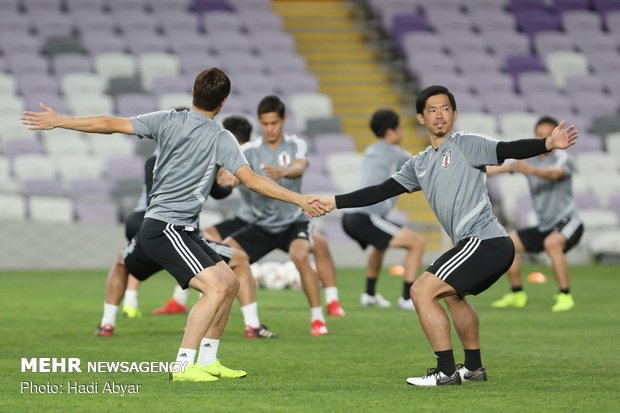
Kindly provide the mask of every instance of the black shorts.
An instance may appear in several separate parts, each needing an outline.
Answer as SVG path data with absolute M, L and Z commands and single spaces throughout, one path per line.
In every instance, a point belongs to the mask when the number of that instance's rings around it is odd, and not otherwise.
M 292 224 L 285 231 L 275 234 L 266 231 L 257 225 L 251 224 L 243 229 L 235 233 L 231 236 L 241 247 L 248 255 L 252 264 L 267 254 L 275 249 L 279 249 L 287 253 L 292 242 L 297 239 L 304 239 L 311 243 L 311 236 L 308 222 L 298 222 Z
M 140 280 L 146 279 L 145 274 L 152 273 L 155 264 L 168 271 L 177 281 L 182 288 L 187 288 L 191 279 L 197 274 L 206 268 L 210 267 L 223 260 L 200 236 L 199 232 L 195 227 L 174 225 L 146 217 L 139 233 L 125 255 L 125 263 L 130 273 Z M 146 258 L 153 262 L 148 263 Z
M 541 231 L 536 227 L 532 227 L 516 231 L 524 247 L 527 252 L 538 253 L 544 251 L 544 241 L 546 237 L 554 231 L 559 231 L 566 241 L 564 249 L 564 252 L 567 252 L 577 245 L 583 234 L 584 228 L 583 224 L 579 219 L 567 217 L 563 219 L 551 229 L 546 231 Z
M 134 237 L 127 246 L 124 251 L 124 261 L 129 273 L 141 281 L 144 281 L 163 269 L 162 266 L 147 256 L 144 252 L 139 243 L 138 237 Z M 229 246 L 224 244 L 202 239 L 202 241 L 215 251 L 221 257 L 224 262 L 228 263 L 233 255 L 233 249 Z
M 514 259 L 515 249 L 510 237 L 500 237 L 483 240 L 475 237 L 470 237 L 461 241 L 453 248 L 445 253 L 432 263 L 426 270 L 439 278 L 453 287 L 459 295 L 472 294 L 476 295 L 486 290 L 500 278 L 510 267 Z
M 218 230 L 222 240 L 236 232 L 244 228 L 249 225 L 249 223 L 235 216 L 234 218 L 223 221 L 213 226 Z
M 128 241 L 132 240 L 139 232 L 144 219 L 145 211 L 134 211 L 126 218 L 125 223 L 125 234 Z
M 342 218 L 342 226 L 346 234 L 353 239 L 358 242 L 363 250 L 370 244 L 378 250 L 385 250 L 388 246 L 392 238 L 401 230 L 400 226 L 376 214 L 370 215 L 362 213 L 345 213 Z

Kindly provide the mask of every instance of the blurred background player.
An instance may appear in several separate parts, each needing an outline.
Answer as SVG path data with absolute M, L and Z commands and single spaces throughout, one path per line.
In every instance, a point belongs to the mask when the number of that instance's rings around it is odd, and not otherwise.
M 347 315 L 340 303 L 336 279 L 336 272 L 334 263 L 326 238 L 316 231 L 311 231 L 311 246 L 318 275 L 324 290 L 327 314 L 330 316 L 341 317 Z M 206 228 L 203 235 L 208 239 L 221 243 L 225 238 L 249 225 L 253 217 L 251 210 L 242 197 L 240 207 L 235 217 Z M 233 133 L 240 145 L 250 141 L 252 130 L 252 124 L 243 116 L 229 116 L 223 122 L 223 126 Z M 169 304 L 172 310 L 180 307 L 170 300 L 165 307 Z
M 538 253 L 545 251 L 551 260 L 551 267 L 560 291 L 555 297 L 555 303 L 552 308 L 553 312 L 569 311 L 575 304 L 569 285 L 569 269 L 565 254 L 577 245 L 582 236 L 584 229 L 572 195 L 572 175 L 575 170 L 574 162 L 568 152 L 561 150 L 555 150 L 549 153 L 542 154 L 537 157 L 519 161 L 497 167 L 490 168 L 489 173 L 518 172 L 526 175 L 538 221 L 538 226 L 512 231 L 510 236 L 515 246 L 516 254 L 512 265 L 508 271 L 508 276 L 512 291 L 493 303 L 493 308 L 505 308 L 510 307 L 521 308 L 525 306 L 528 299 L 521 282 L 521 262 L 519 253 L 525 252 Z M 551 117 L 542 117 L 535 125 L 535 136 L 539 139 L 546 139 L 559 123 Z
M 342 217 L 343 230 L 364 249 L 370 245 L 373 247 L 368 256 L 366 286 L 366 290 L 360 297 L 361 306 L 390 307 L 391 303 L 380 294 L 376 293 L 376 285 L 387 248 L 403 248 L 407 250 L 404 266 L 405 270 L 402 295 L 398 298 L 397 307 L 406 310 L 415 310 L 410 294 L 410 289 L 415 280 L 424 251 L 424 240 L 412 231 L 388 220 L 386 216 L 394 207 L 397 198 L 390 198 L 380 203 L 356 209 L 347 210 Z M 403 133 L 399 123 L 399 116 L 393 110 L 383 109 L 374 113 L 370 122 L 370 128 L 379 140 L 365 150 L 361 169 L 360 188 L 380 183 L 391 177 L 397 171 L 411 158 L 411 154 L 400 147 L 403 137 Z
M 261 196 L 241 187 L 241 194 L 245 201 L 245 207 L 252 217 L 246 221 L 252 224 L 232 234 L 224 242 L 247 253 L 252 264 L 273 250 L 278 249 L 287 252 L 300 273 L 303 289 L 311 308 L 311 334 L 317 336 L 326 335 L 328 331 L 321 306 L 319 280 L 317 273 L 312 267 L 309 260 L 311 237 L 308 219 L 297 207 Z M 301 188 L 301 179 L 308 165 L 305 142 L 295 136 L 285 136 L 282 131 L 286 119 L 284 103 L 276 96 L 266 96 L 258 105 L 258 119 L 263 133 L 262 137 L 244 144 L 241 149 L 253 170 L 295 192 L 299 192 Z

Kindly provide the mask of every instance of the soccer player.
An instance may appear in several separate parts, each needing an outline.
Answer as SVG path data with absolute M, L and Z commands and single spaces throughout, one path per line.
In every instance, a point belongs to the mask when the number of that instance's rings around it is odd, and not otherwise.
M 360 297 L 361 306 L 391 307 L 391 303 L 380 294 L 376 293 L 376 285 L 382 265 L 386 248 L 403 248 L 407 250 L 404 266 L 405 270 L 402 295 L 398 298 L 397 305 L 400 309 L 415 310 L 410 294 L 410 289 L 415 279 L 424 251 L 424 240 L 408 228 L 403 228 L 387 219 L 387 215 L 394 207 L 396 197 L 377 204 L 345 212 L 342 218 L 343 230 L 364 249 L 369 245 L 373 247 L 368 257 L 366 285 L 366 290 Z M 379 140 L 365 150 L 361 171 L 360 186 L 374 185 L 382 182 L 399 170 L 411 158 L 411 154 L 400 147 L 403 137 L 398 114 L 389 109 L 375 111 L 370 122 L 370 128 Z
M 319 199 L 328 209 L 358 207 L 374 204 L 406 192 L 423 191 L 438 219 L 455 246 L 434 261 L 412 286 L 411 293 L 422 328 L 435 354 L 437 365 L 422 376 L 408 378 L 406 383 L 417 386 L 459 385 L 463 380 L 486 381 L 487 375 L 481 361 L 479 329 L 479 320 L 476 312 L 464 297 L 468 294 L 478 294 L 489 288 L 512 264 L 514 257 L 514 246 L 505 230 L 493 215 L 485 184 L 487 165 L 497 165 L 509 158 L 523 159 L 546 153 L 555 148 L 563 149 L 572 146 L 579 134 L 574 126 L 567 127 L 563 120 L 546 139 L 529 139 L 501 142 L 482 135 L 452 130 L 457 114 L 455 98 L 444 86 L 430 86 L 419 94 L 416 101 L 417 119 L 427 130 L 431 145 L 408 161 L 399 171 L 381 184 L 367 187 L 347 194 Z M 450 319 L 438 301 L 444 299 L 452 316 L 452 321 L 465 351 L 464 365 L 455 365 L 450 332 Z
M 555 297 L 556 301 L 552 308 L 553 312 L 569 311 L 575 304 L 569 288 L 569 271 L 565 253 L 577 245 L 583 233 L 584 229 L 572 196 L 572 174 L 575 169 L 572 157 L 565 151 L 553 151 L 528 160 L 519 161 L 488 169 L 488 173 L 517 172 L 524 174 L 527 178 L 534 206 L 538 219 L 537 226 L 509 232 L 517 253 L 508 274 L 512 292 L 491 304 L 495 308 L 505 308 L 509 307 L 522 308 L 527 304 L 527 296 L 522 287 L 520 253 L 525 252 L 546 252 L 550 258 L 552 270 L 559 287 L 559 292 Z M 551 117 L 541 117 L 535 127 L 535 136 L 539 139 L 546 138 L 559 123 Z
M 227 75 L 218 68 L 210 68 L 201 72 L 194 81 L 192 110 L 188 112 L 162 111 L 139 115 L 131 118 L 120 118 L 105 116 L 75 117 L 60 116 L 51 108 L 41 103 L 42 112 L 25 111 L 21 122 L 34 130 L 61 128 L 93 133 L 123 133 L 156 140 L 158 154 L 150 200 L 137 241 L 127 253 L 125 263 L 132 274 L 139 276 L 132 266 L 136 261 L 151 259 L 171 273 L 181 286 L 197 289 L 202 295 L 190 311 L 176 361 L 188 366 L 185 370 L 171 374 L 171 379 L 177 381 L 216 381 L 218 376 L 231 375 L 237 377 L 245 375 L 244 371 L 227 369 L 217 359 L 208 364 L 219 345 L 239 283 L 234 273 L 210 247 L 199 238 L 197 225 L 198 215 L 210 191 L 219 167 L 230 170 L 248 188 L 279 200 L 296 204 L 311 216 L 321 216 L 326 210 L 312 201 L 317 198 L 290 191 L 253 172 L 231 134 L 212 119 L 220 111 L 230 92 L 231 83 Z M 194 363 L 199 347 L 198 362 Z
M 340 303 L 336 281 L 336 271 L 326 238 L 316 231 L 311 231 L 311 245 L 319 278 L 324 288 L 326 307 L 328 316 L 341 317 L 347 315 Z M 235 217 L 223 221 L 204 230 L 203 235 L 211 241 L 222 242 L 225 238 L 249 225 L 253 217 L 251 210 L 245 203 L 242 197 L 240 208 Z M 241 146 L 250 140 L 252 130 L 252 126 L 246 118 L 239 116 L 230 116 L 223 121 L 223 126 L 234 134 Z M 257 331 L 253 326 L 246 324 L 246 337 L 253 338 L 265 332 Z M 251 319 L 256 307 L 242 307 L 243 314 Z M 167 303 L 171 309 L 177 308 L 176 304 L 172 300 Z
M 327 335 L 328 331 L 321 306 L 318 275 L 309 262 L 311 236 L 309 228 L 309 220 L 296 208 L 292 208 L 286 203 L 270 199 L 240 187 L 241 194 L 245 201 L 242 207 L 251 216 L 245 221 L 251 224 L 232 234 L 224 242 L 247 253 L 252 264 L 276 248 L 289 253 L 301 276 L 302 286 L 311 308 L 311 334 L 317 336 Z M 266 177 L 295 192 L 300 191 L 302 177 L 308 164 L 306 157 L 306 145 L 304 141 L 294 136 L 284 136 L 283 128 L 286 117 L 284 103 L 276 96 L 266 96 L 258 105 L 258 118 L 264 136 L 242 145 L 242 151 L 253 169 L 260 172 Z

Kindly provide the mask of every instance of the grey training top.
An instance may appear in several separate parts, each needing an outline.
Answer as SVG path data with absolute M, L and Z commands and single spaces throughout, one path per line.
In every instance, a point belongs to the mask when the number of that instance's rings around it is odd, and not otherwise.
M 381 139 L 365 149 L 362 165 L 360 181 L 360 187 L 365 187 L 379 184 L 389 178 L 396 172 L 413 156 L 408 152 L 402 149 L 399 145 L 391 144 Z M 373 205 L 348 210 L 346 213 L 356 212 L 371 215 L 378 215 L 385 217 L 395 205 L 397 197 L 393 197 Z
M 210 118 L 196 111 L 181 111 L 169 110 L 139 115 L 131 119 L 136 135 L 141 138 L 149 138 L 156 141 L 158 155 L 153 174 L 153 186 L 150 196 L 150 203 L 144 216 L 176 225 L 185 225 L 197 227 L 198 216 L 215 180 L 219 167 L 223 167 L 233 173 L 247 162 L 240 151 L 238 143 L 231 133 Z
M 547 168 L 552 167 L 560 167 L 565 171 L 566 175 L 562 178 L 558 180 L 552 180 L 544 179 L 530 174 L 526 174 L 534 206 L 538 219 L 538 227 L 540 231 L 546 231 L 551 229 L 560 221 L 565 218 L 574 218 L 579 219 L 579 215 L 572 196 L 572 174 L 575 170 L 575 166 L 573 161 L 566 151 L 556 150 L 546 157 L 540 156 L 528 159 L 527 162 L 537 167 Z
M 302 210 L 296 205 L 266 197 L 251 191 L 246 188 L 240 188 L 243 202 L 237 215 L 238 217 L 254 224 L 271 233 L 278 233 L 287 229 L 292 223 L 308 221 Z M 288 167 L 295 159 L 306 159 L 307 153 L 306 143 L 298 137 L 285 135 L 281 143 L 273 150 L 263 142 L 262 137 L 256 140 L 245 143 L 240 149 L 255 172 L 264 176 L 262 165 L 269 164 L 278 168 Z M 283 187 L 292 191 L 300 193 L 301 185 L 301 177 L 292 179 L 286 178 L 281 178 L 275 181 Z
M 498 222 L 493 213 L 486 186 L 486 165 L 498 165 L 496 150 L 498 141 L 483 135 L 459 131 L 451 134 L 436 151 L 431 146 L 409 160 L 393 178 L 411 192 L 422 190 L 442 226 L 455 245 L 461 240 L 473 236 L 483 240 L 507 235 L 506 231 Z

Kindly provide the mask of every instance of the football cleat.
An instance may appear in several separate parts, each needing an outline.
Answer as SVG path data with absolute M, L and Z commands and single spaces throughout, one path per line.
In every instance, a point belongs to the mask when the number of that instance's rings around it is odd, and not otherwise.
M 142 314 L 139 308 L 128 305 L 124 305 L 122 309 L 122 313 L 125 317 L 133 319 L 142 317 Z
M 174 372 L 169 374 L 169 381 L 190 382 L 208 382 L 217 381 L 219 378 L 211 374 L 206 371 L 200 366 L 196 364 L 193 364 L 186 367 L 184 371 Z
M 363 293 L 360 298 L 360 304 L 363 306 L 374 306 L 384 308 L 389 308 L 392 304 L 387 300 L 380 294 L 376 294 L 373 296 L 366 294 L 368 293 Z
M 447 375 L 440 371 L 436 368 L 432 368 L 427 370 L 427 375 L 420 377 L 411 377 L 407 378 L 406 382 L 411 385 L 416 386 L 430 386 L 453 385 L 461 385 L 462 383 L 461 377 L 458 371 L 456 371 L 450 376 Z
M 111 324 L 107 323 L 107 324 L 100 325 L 95 333 L 96 336 L 106 337 L 110 337 L 114 335 L 114 326 Z
M 317 320 L 312 321 L 311 326 L 311 334 L 314 336 L 321 336 L 326 335 L 328 334 L 328 330 L 325 323 L 322 321 L 317 319 Z
M 495 301 L 490 305 L 494 308 L 507 308 L 511 307 L 516 308 L 522 308 L 526 305 L 528 300 L 527 295 L 524 291 L 519 291 L 517 292 L 512 292 L 503 296 L 500 300 Z
M 463 364 L 457 364 L 456 367 L 462 381 L 469 381 L 474 382 L 487 381 L 487 377 L 486 368 L 482 367 L 472 371 L 468 370 Z
M 327 304 L 327 314 L 328 316 L 339 317 L 344 317 L 346 314 L 339 301 L 340 300 L 333 300 Z
M 247 372 L 240 370 L 234 370 L 223 366 L 217 358 L 214 362 L 206 366 L 197 365 L 199 369 L 213 376 L 220 378 L 242 378 L 247 376 Z
M 552 308 L 552 312 L 559 312 L 571 310 L 575 305 L 574 300 L 571 294 L 558 293 L 555 297 L 556 301 Z
M 277 334 L 269 330 L 266 325 L 261 324 L 258 328 L 255 328 L 250 326 L 246 326 L 244 336 L 249 339 L 260 338 L 277 338 L 278 336 Z
M 399 309 L 409 311 L 415 311 L 415 307 L 413 303 L 412 299 L 404 299 L 403 297 L 399 297 L 398 300 L 397 305 Z
M 153 314 L 157 315 L 174 314 L 185 314 L 187 311 L 187 307 L 178 303 L 177 301 L 172 298 L 167 301 L 165 305 L 160 308 L 153 310 Z

